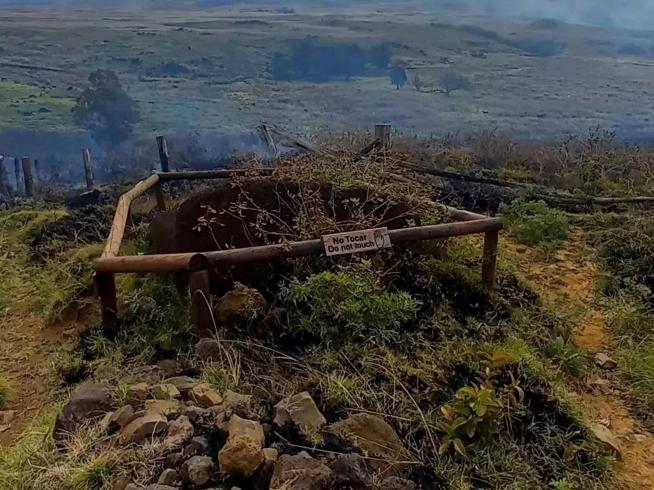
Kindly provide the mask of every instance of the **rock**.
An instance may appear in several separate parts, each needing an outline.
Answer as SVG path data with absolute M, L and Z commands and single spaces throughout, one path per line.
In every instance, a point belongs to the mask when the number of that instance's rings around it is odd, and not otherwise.
M 353 415 L 328 427 L 327 432 L 338 436 L 346 440 L 364 452 L 364 455 L 378 459 L 366 461 L 370 468 L 376 470 L 384 470 L 400 461 L 405 459 L 406 451 L 402 443 L 394 429 L 380 417 L 364 413 Z
M 194 427 L 186 416 L 181 416 L 169 424 L 167 436 L 163 443 L 167 451 L 172 451 L 181 449 L 184 446 L 191 440 L 194 434 Z
M 142 490 L 179 490 L 175 487 L 167 485 L 156 484 L 152 484 L 147 486 Z
M 207 456 L 195 456 L 184 462 L 180 470 L 180 474 L 183 479 L 186 480 L 192 484 L 199 487 L 206 485 L 210 481 L 213 468 L 213 463 L 211 458 Z
M 144 383 L 139 383 L 128 386 L 126 392 L 126 398 L 129 403 L 134 404 L 141 404 L 148 398 L 149 394 L 149 388 L 148 384 Z
M 164 415 L 156 413 L 149 413 L 134 420 L 121 431 L 121 439 L 125 444 L 138 443 L 149 437 L 159 435 L 165 432 L 168 426 L 168 421 Z
M 233 413 L 243 418 L 255 418 L 251 408 L 252 404 L 252 395 L 242 395 L 227 389 L 223 396 L 223 407 L 229 418 Z
M 108 486 L 108 490 L 128 490 L 132 485 L 131 479 L 124 475 L 118 475 L 113 478 L 111 482 Z
M 279 453 L 277 449 L 271 448 L 264 448 L 263 450 L 264 460 L 265 462 L 269 462 L 276 463 L 278 459 L 279 455 Z
M 189 399 L 196 405 L 202 408 L 209 408 L 221 404 L 223 400 L 220 394 L 208 384 L 203 383 L 194 386 L 188 393 Z
M 276 463 L 279 457 L 279 453 L 277 449 L 273 448 L 263 448 L 263 462 L 259 468 L 259 473 L 266 483 L 269 483 L 272 477 Z
M 165 380 L 165 383 L 174 385 L 181 393 L 185 393 L 191 390 L 195 386 L 200 383 L 198 380 L 191 378 L 187 376 L 178 376 L 176 377 L 169 378 Z
M 623 454 L 620 446 L 616 438 L 613 434 L 608 428 L 601 424 L 594 424 L 591 426 L 591 430 L 597 439 L 611 452 L 612 452 L 618 461 L 623 461 Z
M 210 444 L 208 440 L 205 436 L 197 436 L 192 438 L 188 445 L 184 448 L 183 453 L 184 458 L 188 459 L 194 456 L 203 455 L 208 455 L 210 451 Z
M 270 490 L 325 490 L 330 488 L 333 474 L 331 470 L 321 462 L 311 457 L 306 452 L 302 452 L 297 455 L 282 455 L 277 462 L 270 485 Z
M 187 406 L 184 410 L 184 415 L 187 416 L 192 423 L 199 423 L 208 415 L 208 411 L 209 410 L 194 406 Z
M 112 409 L 112 397 L 110 392 L 104 385 L 98 384 L 84 384 L 74 394 L 58 416 L 53 431 L 53 437 L 59 446 L 68 436 L 82 425 L 99 418 L 103 416 Z
M 587 382 L 587 384 L 591 391 L 597 390 L 605 395 L 610 395 L 616 392 L 611 388 L 611 384 L 608 380 L 597 377 Z
M 157 483 L 160 485 L 164 485 L 173 486 L 177 484 L 179 480 L 179 476 L 178 472 L 174 469 L 168 468 L 163 471 L 160 476 Z
M 166 378 L 174 377 L 182 371 L 182 367 L 180 363 L 176 360 L 172 359 L 166 359 L 158 362 L 157 367 L 163 377 Z
M 170 400 L 177 399 L 181 398 L 181 393 L 174 384 L 165 383 L 153 386 L 150 391 L 152 395 L 155 399 L 162 400 Z
M 203 338 L 196 344 L 195 349 L 195 355 L 197 359 L 203 362 L 208 362 L 212 361 L 219 360 L 221 355 L 221 350 L 219 342 L 215 339 L 207 338 Z
M 602 369 L 607 370 L 613 370 L 617 367 L 618 363 L 606 354 L 604 353 L 597 353 L 595 356 L 595 361 L 596 365 Z
M 274 423 L 279 426 L 283 426 L 290 422 L 295 423 L 304 434 L 317 434 L 326 423 L 326 419 L 318 409 L 309 392 L 303 392 L 281 401 L 275 406 L 275 416 Z
M 413 482 L 409 480 L 404 479 L 397 477 L 390 477 L 385 479 L 381 483 L 380 488 L 383 488 L 385 490 L 417 490 L 417 485 Z
M 206 426 L 214 428 L 220 426 L 228 418 L 226 415 L 225 410 L 222 405 L 217 405 L 212 407 L 208 408 L 204 418 L 204 422 Z
M 255 289 L 248 288 L 238 283 L 234 289 L 218 299 L 214 307 L 214 315 L 219 324 L 231 326 L 242 321 L 252 320 L 262 314 L 266 306 L 266 302 L 262 295 Z
M 247 477 L 252 475 L 262 463 L 264 459 L 263 449 L 265 438 L 261 425 L 257 422 L 243 419 L 234 414 L 224 428 L 228 432 L 229 436 L 226 444 L 220 451 L 218 457 L 221 472 L 236 476 L 240 476 Z
M 148 413 L 160 414 L 168 418 L 174 418 L 180 415 L 183 409 L 183 408 L 180 402 L 176 400 L 147 400 L 145 404 L 145 411 Z
M 187 458 L 185 458 L 182 452 L 174 452 L 176 453 L 171 453 L 166 456 L 165 461 L 165 466 L 171 468 L 179 468 L 182 464 Z
M 359 489 L 366 489 L 372 486 L 371 476 L 364 458 L 357 454 L 342 454 L 337 456 L 330 466 L 334 474 L 334 485 L 339 488 L 346 488 L 354 490 Z
M 101 425 L 105 432 L 112 433 L 120 430 L 134 420 L 135 414 L 133 407 L 130 405 L 126 405 L 111 413 L 108 413 L 101 423 Z

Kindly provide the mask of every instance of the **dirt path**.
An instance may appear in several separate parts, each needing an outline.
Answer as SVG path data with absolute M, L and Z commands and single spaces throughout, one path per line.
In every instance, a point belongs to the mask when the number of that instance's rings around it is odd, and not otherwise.
M 42 413 L 51 405 L 53 396 L 51 373 L 54 360 L 66 342 L 60 329 L 43 327 L 43 322 L 33 315 L 17 317 L 11 316 L 6 312 L 0 312 L 0 375 L 9 382 L 9 401 L 7 409 L 15 412 L 15 416 L 9 425 L 0 428 L 0 450 L 9 446 Z
M 527 278 L 539 288 L 543 297 L 567 311 L 578 308 L 582 311 L 580 328 L 575 338 L 577 344 L 593 352 L 610 352 L 610 345 L 603 313 L 595 303 L 595 285 L 597 274 L 596 265 L 591 261 L 581 234 L 573 234 L 565 248 L 557 253 L 553 260 L 546 262 L 537 259 L 532 251 L 520 247 L 516 247 L 525 257 L 524 265 L 527 272 Z M 618 489 L 626 490 L 639 489 L 654 490 L 654 436 L 650 433 L 630 414 L 628 405 L 618 383 L 609 381 L 603 386 L 597 384 L 597 377 L 594 378 L 595 383 L 589 384 L 587 391 L 577 394 L 586 415 L 592 422 L 606 426 L 617 437 L 623 456 L 623 461 L 616 463 Z

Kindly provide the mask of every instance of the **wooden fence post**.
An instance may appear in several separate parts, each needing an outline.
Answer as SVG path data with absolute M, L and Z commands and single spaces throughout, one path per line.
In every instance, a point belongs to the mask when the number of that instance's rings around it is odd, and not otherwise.
M 0 155 L 0 195 L 9 196 L 12 194 L 8 176 L 6 169 L 4 165 L 4 156 Z
M 165 195 L 163 189 L 163 185 L 160 181 L 155 187 L 155 195 L 157 203 L 157 206 L 160 211 L 166 211 L 166 204 Z
M 90 150 L 87 148 L 82 151 L 84 170 L 85 174 L 86 186 L 87 190 L 92 190 L 94 187 L 94 179 L 92 162 Z
M 19 194 L 21 193 L 22 182 L 21 175 L 21 169 L 20 160 L 17 156 L 15 159 L 14 157 L 14 169 L 16 188 L 16 193 Z
M 102 323 L 104 332 L 107 337 L 111 338 L 115 336 L 117 332 L 117 300 L 115 278 L 114 273 L 101 272 L 97 272 L 95 278 L 97 294 L 101 298 L 102 314 Z
M 497 256 L 499 233 L 498 231 L 493 231 L 491 232 L 486 232 L 484 238 L 484 246 L 482 264 L 482 283 L 487 290 L 493 289 L 495 285 L 496 274 Z
M 170 171 L 169 164 L 169 154 L 166 140 L 164 136 L 157 136 L 156 140 L 157 142 L 162 172 L 166 172 L 166 173 Z
M 210 293 L 210 280 L 209 271 L 205 269 L 189 273 L 189 288 L 191 296 L 193 319 L 197 334 L 204 335 L 214 332 L 214 326 Z
M 25 194 L 26 197 L 31 198 L 33 195 L 33 183 L 32 164 L 32 160 L 28 157 L 23 157 L 21 161 L 23 174 L 24 178 Z
M 392 128 L 390 124 L 376 124 L 375 127 L 375 139 L 378 140 L 382 149 L 389 149 L 391 145 L 391 134 Z

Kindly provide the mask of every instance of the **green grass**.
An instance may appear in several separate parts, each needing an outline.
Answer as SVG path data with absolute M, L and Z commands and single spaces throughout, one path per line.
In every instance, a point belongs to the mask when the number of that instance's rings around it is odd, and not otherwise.
M 99 256 L 102 250 L 102 243 L 80 245 L 71 240 L 68 248 L 42 262 L 34 257 L 35 251 L 31 241 L 42 235 L 43 230 L 55 225 L 68 217 L 67 211 L 58 209 L 52 210 L 28 210 L 0 213 L 0 246 L 7 252 L 0 256 L 0 272 L 3 278 L 3 286 L 0 290 L 0 308 L 19 314 L 32 310 L 39 311 L 48 322 L 58 320 L 65 310 L 73 303 L 85 300 L 92 296 L 92 259 Z
M 568 221 L 566 215 L 562 211 L 549 207 L 543 202 L 528 202 L 518 198 L 510 204 L 502 205 L 500 211 L 509 234 L 519 242 L 526 245 L 535 246 L 552 249 L 558 247 L 562 241 L 568 237 Z
M 0 82 L 0 128 L 21 128 L 45 130 L 50 129 L 70 128 L 74 126 L 71 110 L 75 103 L 74 99 L 67 97 L 62 97 L 37 87 L 7 80 Z

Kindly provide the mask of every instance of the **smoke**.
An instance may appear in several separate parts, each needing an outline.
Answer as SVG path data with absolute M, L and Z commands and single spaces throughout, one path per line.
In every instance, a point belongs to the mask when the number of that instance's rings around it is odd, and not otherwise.
M 650 30 L 654 19 L 654 3 L 650 0 L 497 0 L 469 0 L 461 3 L 467 11 L 471 11 L 496 18 L 525 18 L 529 19 L 544 18 L 551 18 L 570 23 L 587 24 L 615 28 L 645 29 Z M 435 0 L 434 4 L 439 4 L 441 0 Z

